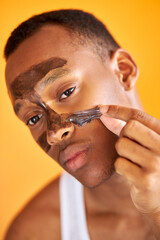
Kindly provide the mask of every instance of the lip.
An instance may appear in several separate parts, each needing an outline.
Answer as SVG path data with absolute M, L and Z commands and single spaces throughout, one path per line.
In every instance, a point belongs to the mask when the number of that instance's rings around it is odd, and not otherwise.
M 64 166 L 66 168 L 71 172 L 75 172 L 76 171 L 80 168 L 86 164 L 86 160 L 87 154 L 89 150 L 89 146 L 85 144 L 72 144 L 74 145 L 69 145 L 66 149 L 61 152 L 60 155 L 59 161 L 62 167 Z

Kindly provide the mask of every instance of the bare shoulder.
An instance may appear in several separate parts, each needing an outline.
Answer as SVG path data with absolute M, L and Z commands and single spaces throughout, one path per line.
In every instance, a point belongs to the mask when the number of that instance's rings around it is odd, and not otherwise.
M 40 191 L 35 197 L 30 200 L 30 201 L 24 208 L 16 217 L 11 224 L 8 230 L 6 235 L 5 240 L 34 240 L 48 240 L 52 239 L 59 240 L 60 238 L 60 217 L 59 194 L 59 178 L 57 178 Z

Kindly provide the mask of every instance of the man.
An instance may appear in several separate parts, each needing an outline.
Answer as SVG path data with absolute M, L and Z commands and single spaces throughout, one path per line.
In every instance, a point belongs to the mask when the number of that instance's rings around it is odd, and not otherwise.
M 83 202 L 83 191 L 78 182 L 68 175 L 54 181 L 50 184 L 35 197 L 16 218 L 12 224 L 6 236 L 6 240 L 15 239 L 74 239 L 78 240 L 93 239 L 149 239 L 160 239 L 160 121 L 144 113 L 136 91 L 135 84 L 138 77 L 138 68 L 130 53 L 120 48 L 103 24 L 90 14 L 77 10 L 61 10 L 35 16 L 20 25 L 12 34 L 5 47 L 6 67 L 6 81 L 10 97 L 16 114 L 29 128 L 34 139 L 44 150 L 50 156 L 62 166 L 67 172 L 84 185 L 84 196 L 85 208 Z M 79 127 L 68 120 L 71 113 L 95 108 L 100 105 L 101 118 Z

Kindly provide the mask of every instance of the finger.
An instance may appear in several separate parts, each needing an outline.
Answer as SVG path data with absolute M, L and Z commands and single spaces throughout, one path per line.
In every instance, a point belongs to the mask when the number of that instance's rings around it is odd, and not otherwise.
M 153 152 L 157 154 L 160 154 L 160 135 L 159 135 L 155 132 L 147 127 L 141 123 L 135 120 L 129 120 L 127 124 L 125 126 L 121 132 L 120 136 L 127 137 L 137 142 L 145 147 L 149 149 Z
M 149 150 L 138 144 L 127 138 L 122 137 L 124 138 L 119 138 L 117 142 L 116 143 L 116 147 L 115 145 L 118 154 L 122 157 L 126 158 L 131 161 L 135 164 L 146 170 L 148 172 L 152 172 L 159 169 L 160 171 L 160 160 L 157 155 L 153 153 Z
M 115 161 L 115 169 L 117 173 L 124 176 L 128 181 L 136 186 L 140 186 L 141 180 L 142 179 L 144 174 L 143 170 L 136 165 L 131 162 L 130 163 L 127 159 L 120 157 Z
M 100 118 L 100 119 L 103 123 L 110 131 L 119 136 L 121 131 L 124 126 L 125 126 L 126 122 L 124 122 L 124 121 L 113 118 L 106 116 L 102 115 Z
M 105 116 L 108 116 L 122 120 L 127 122 L 128 120 L 132 119 L 136 120 L 140 122 L 146 126 L 150 128 L 159 134 L 160 134 L 160 120 L 157 119 L 149 115 L 143 111 L 141 110 L 130 108 L 128 108 L 123 106 L 113 105 L 103 105 L 100 109 L 101 113 Z

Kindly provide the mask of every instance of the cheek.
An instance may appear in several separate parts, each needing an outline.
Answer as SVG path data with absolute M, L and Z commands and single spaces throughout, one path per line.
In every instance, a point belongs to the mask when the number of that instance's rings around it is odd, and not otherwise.
M 37 141 L 33 135 L 32 135 L 35 140 L 37 143 L 41 148 L 42 149 L 53 159 L 56 161 L 58 161 L 59 151 L 59 150 L 58 146 L 49 145 L 47 141 L 47 131 L 45 131 L 38 137 Z
M 96 162 L 100 161 L 101 157 L 108 158 L 115 156 L 115 152 L 116 152 L 115 148 L 115 144 L 118 138 L 116 135 L 111 132 L 103 125 L 101 121 L 96 119 L 97 120 L 94 120 L 90 123 L 87 124 L 82 127 L 78 127 L 77 132 L 78 137 L 87 140 L 89 138 L 92 146 L 93 159 L 94 157 Z M 101 156 L 100 158 L 98 157 Z
M 95 79 L 91 78 L 86 80 L 73 106 L 75 107 L 74 111 L 78 110 L 87 109 L 94 107 L 101 104 L 107 105 L 108 104 L 117 104 L 119 105 L 126 102 L 125 92 L 124 91 L 118 82 L 118 80 L 112 76 L 108 76 L 105 78 L 99 79 Z
M 38 145 L 47 153 L 50 149 L 51 147 L 52 146 L 47 143 L 47 132 L 46 131 L 42 133 L 39 137 L 36 142 L 38 143 Z
M 109 81 L 103 81 L 98 83 L 94 88 L 90 97 L 90 99 L 92 99 L 94 105 L 100 105 L 98 104 L 109 105 L 121 105 L 126 102 L 126 97 L 125 92 L 119 84 L 113 82 L 117 81 L 117 79 L 112 79 Z
M 42 149 L 53 159 L 56 161 L 58 161 L 59 151 L 59 150 L 58 146 L 49 145 L 47 141 L 47 131 L 44 131 L 44 132 L 40 134 L 38 138 L 33 135 L 35 134 L 31 133 L 33 137 L 36 142 L 40 147 Z
M 44 119 L 43 117 L 42 122 L 39 123 L 35 129 L 32 129 L 31 127 L 30 131 L 32 136 L 39 146 L 46 152 L 48 152 L 49 151 L 51 146 L 47 143 L 47 125 L 45 117 Z
M 109 169 L 112 167 L 117 155 L 115 148 L 115 144 L 117 140 L 118 137 L 114 134 L 109 131 L 102 123 L 100 120 L 95 120 L 94 119 L 93 124 L 87 124 L 91 126 L 89 133 L 86 129 L 86 135 L 89 135 L 91 138 L 92 145 L 91 158 L 91 163 L 95 171 L 100 171 L 106 169 L 108 170 Z
M 51 145 L 48 144 L 47 139 L 47 131 L 45 127 L 42 132 L 42 129 L 39 133 L 39 131 L 31 131 L 31 135 L 32 135 L 34 139 L 37 143 L 46 153 L 50 150 L 51 146 Z
M 97 145 L 97 149 L 99 149 L 99 153 L 106 156 L 112 155 L 112 152 L 114 155 L 115 149 L 115 144 L 118 137 L 107 129 L 102 123 L 100 120 L 97 120 L 97 125 L 94 136 L 96 136 L 95 140 Z

